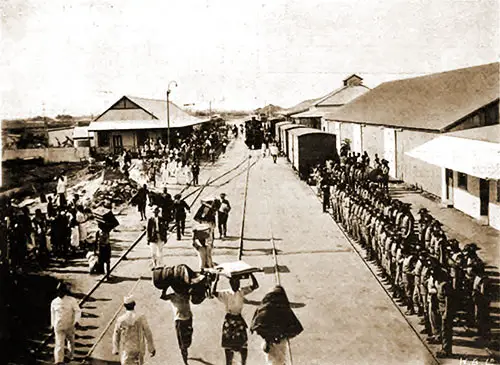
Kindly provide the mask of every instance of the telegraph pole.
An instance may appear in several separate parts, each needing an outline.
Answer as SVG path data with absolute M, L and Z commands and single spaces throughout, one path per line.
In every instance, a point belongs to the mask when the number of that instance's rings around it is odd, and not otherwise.
M 169 96 L 171 91 L 170 86 L 173 83 L 177 88 L 177 84 L 176 81 L 170 81 L 168 85 L 167 94 L 167 148 L 170 153 L 170 125 L 169 106 Z

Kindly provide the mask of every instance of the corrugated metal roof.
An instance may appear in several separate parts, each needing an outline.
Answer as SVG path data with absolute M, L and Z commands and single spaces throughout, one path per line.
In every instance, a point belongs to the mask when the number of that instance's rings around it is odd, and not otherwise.
M 383 83 L 374 89 L 360 96 L 340 109 L 325 116 L 329 120 L 347 121 L 370 124 L 383 125 L 405 128 L 443 131 L 452 124 L 486 105 L 490 104 L 499 98 L 499 62 L 439 73 L 413 78 Z
M 291 116 L 291 115 L 303 112 L 307 110 L 317 102 L 323 98 L 323 97 L 320 98 L 310 99 L 303 101 L 296 105 L 290 108 L 282 110 L 279 114 L 287 116 Z
M 362 95 L 371 89 L 363 85 L 355 86 L 345 86 L 331 93 L 315 104 L 317 107 L 324 106 L 338 106 L 343 105 L 353 100 Z
M 89 126 L 89 131 L 121 130 L 163 129 L 168 129 L 167 122 L 163 120 L 121 120 L 117 121 L 96 121 L 92 122 Z M 177 128 L 189 126 L 197 124 L 203 123 L 204 121 L 198 118 L 194 124 L 192 121 L 184 121 L 187 123 L 183 124 L 178 121 L 173 126 L 172 119 L 171 121 L 170 128 Z
M 496 124 L 498 125 L 487 126 L 447 133 L 445 134 L 448 136 L 481 141 L 495 143 L 500 143 L 500 124 Z
M 480 178 L 500 180 L 500 144 L 455 137 L 445 136 L 440 136 L 406 153 L 410 156 L 434 165 L 446 168 Z
M 318 118 L 323 117 L 329 113 L 333 112 L 341 107 L 342 106 L 329 106 L 325 107 L 317 107 L 313 109 L 297 114 L 293 115 L 293 118 Z
M 125 96 L 119 99 L 121 100 L 125 97 L 152 115 L 156 119 L 148 120 L 124 120 L 102 121 L 98 121 L 99 117 L 89 125 L 89 130 L 99 131 L 100 130 L 120 130 L 143 129 L 167 129 L 167 105 L 166 100 L 140 98 L 131 96 Z M 180 128 L 195 125 L 207 121 L 193 116 L 183 110 L 173 103 L 169 101 L 170 128 Z M 112 108 L 108 108 L 101 116 L 107 111 Z
M 94 137 L 94 133 L 93 132 L 89 132 L 89 128 L 88 126 L 86 127 L 75 127 L 73 131 L 73 137 L 74 139 L 83 138 L 92 138 Z
M 154 99 L 141 98 L 132 96 L 125 96 L 130 100 L 144 109 L 156 117 L 157 119 L 165 121 L 167 120 L 167 105 L 166 100 Z M 177 120 L 181 121 L 181 125 L 191 125 L 201 123 L 203 120 L 195 117 L 183 110 L 172 102 L 169 102 L 169 111 L 171 127 L 178 127 L 175 124 Z

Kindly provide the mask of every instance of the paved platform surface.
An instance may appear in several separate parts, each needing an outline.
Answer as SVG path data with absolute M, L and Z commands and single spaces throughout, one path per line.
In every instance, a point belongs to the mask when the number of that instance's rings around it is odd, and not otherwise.
M 366 264 L 357 252 L 359 248 L 349 242 L 328 214 L 324 214 L 312 189 L 298 179 L 285 159 L 281 157 L 275 165 L 270 157 L 261 158 L 259 151 L 248 151 L 240 139 L 231 145 L 225 157 L 203 170 L 200 177 L 201 183 L 232 168 L 252 154 L 244 235 L 244 260 L 265 270 L 257 275 L 261 287 L 247 297 L 243 315 L 248 324 L 261 299 L 277 282 L 272 253 L 272 237 L 278 251 L 279 279 L 286 290 L 294 310 L 304 327 L 304 332 L 290 342 L 291 364 L 432 364 L 437 362 L 431 353 L 438 347 L 427 347 L 416 333 L 411 319 L 406 319 L 373 274 L 374 268 Z M 170 303 L 159 299 L 160 293 L 152 284 L 149 248 L 143 239 L 118 267 L 111 281 L 102 285 L 88 303 L 83 306 L 84 316 L 77 340 L 77 364 L 92 349 L 90 364 L 118 364 L 118 357 L 111 354 L 111 338 L 115 318 L 123 312 L 122 297 L 132 292 L 137 299 L 137 311 L 145 314 L 151 326 L 158 353 L 152 358 L 147 357 L 147 364 L 182 364 L 173 324 L 173 315 Z M 189 364 L 224 364 L 224 355 L 220 342 L 224 312 L 223 305 L 215 299 L 207 299 L 202 304 L 192 307 L 194 315 L 194 330 L 193 343 L 189 351 Z M 246 174 L 243 166 L 203 191 L 202 197 L 213 196 L 225 192 L 233 207 L 229 220 L 228 238 L 215 241 L 214 261 L 219 263 L 237 260 L 241 228 L 244 191 Z M 189 233 L 179 241 L 172 234 L 164 250 L 164 265 L 184 263 L 195 269 L 199 266 Z M 145 226 L 132 208 L 123 219 L 126 223 L 114 236 L 114 240 L 131 242 Z M 264 363 L 260 336 L 249 335 L 249 365 Z M 79 287 L 82 292 L 91 286 L 91 280 Z M 190 231 L 191 222 L 188 221 L 186 232 Z M 227 282 L 221 281 L 221 287 L 227 286 Z M 193 213 L 200 204 L 195 202 Z M 450 363 L 460 363 L 456 358 Z M 50 352 L 46 358 L 50 362 Z
M 298 180 L 283 158 L 275 165 L 270 158 L 260 159 L 257 151 L 252 151 L 252 161 L 259 159 L 250 170 L 247 206 L 244 234 L 244 260 L 254 265 L 264 268 L 264 272 L 257 275 L 261 288 L 248 296 L 243 315 L 248 323 L 261 299 L 276 284 L 271 240 L 272 235 L 277 246 L 280 279 L 305 330 L 301 335 L 291 341 L 291 352 L 294 364 L 432 364 L 433 358 L 391 301 L 328 215 L 323 214 L 316 198 L 308 186 Z M 146 314 L 156 340 L 157 356 L 148 359 L 147 364 L 176 364 L 181 362 L 173 325 L 173 314 L 169 303 L 159 299 L 160 292 L 151 284 L 149 266 L 149 251 L 143 242 L 118 271 L 117 276 L 127 273 L 127 277 L 144 277 L 133 290 L 138 302 L 137 310 Z M 201 305 L 193 306 L 194 318 L 194 335 L 190 355 L 190 364 L 224 364 L 224 354 L 220 345 L 221 329 L 224 313 L 223 306 L 215 300 L 206 299 Z M 214 256 L 216 263 L 237 260 L 245 178 L 244 172 L 226 184 L 207 188 L 202 197 L 225 192 L 233 206 L 230 217 L 228 239 L 216 240 Z M 184 263 L 197 268 L 197 258 L 189 236 L 178 242 L 172 235 L 164 253 L 165 265 Z M 119 359 L 111 355 L 112 324 L 92 354 L 93 363 L 114 363 Z M 237 164 L 248 152 L 240 141 L 226 159 L 221 160 L 213 170 L 223 171 Z M 259 336 L 250 335 L 248 364 L 262 364 L 264 360 Z M 114 310 L 119 310 L 120 301 L 114 300 Z M 102 317 L 110 318 L 111 310 Z

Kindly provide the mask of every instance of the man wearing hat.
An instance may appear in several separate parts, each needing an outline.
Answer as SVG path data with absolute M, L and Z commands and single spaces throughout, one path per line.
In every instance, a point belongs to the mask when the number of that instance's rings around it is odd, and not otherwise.
M 220 238 L 225 237 L 227 237 L 227 222 L 229 213 L 231 209 L 231 206 L 229 202 L 226 198 L 226 194 L 221 192 L 220 197 L 220 206 L 218 210 L 218 215 L 217 215 Z
M 140 365 L 144 364 L 144 356 L 146 352 L 146 345 L 151 356 L 155 356 L 156 351 L 154 345 L 152 333 L 145 317 L 136 313 L 135 310 L 136 303 L 133 296 L 128 296 L 124 298 L 124 305 L 126 312 L 121 316 L 117 320 L 114 330 L 112 342 L 113 350 L 113 354 L 120 355 L 120 363 L 123 365 Z
M 55 340 L 54 355 L 56 364 L 60 364 L 64 363 L 65 348 L 67 342 L 69 349 L 69 353 L 68 357 L 70 361 L 73 357 L 75 342 L 75 327 L 81 319 L 81 310 L 75 298 L 69 296 L 70 293 L 68 287 L 62 282 L 57 285 L 57 297 L 51 303 L 51 327 L 53 328 L 55 336 Z
M 411 209 L 411 204 L 407 203 L 403 203 L 402 208 L 402 214 L 399 223 L 399 227 L 405 240 L 408 239 L 413 232 L 415 223 L 415 220 L 411 212 L 410 207 Z
M 190 209 L 186 202 L 182 199 L 180 194 L 176 194 L 174 197 L 173 208 L 174 215 L 176 223 L 177 240 L 181 240 L 181 236 L 184 235 L 186 215 L 186 210 L 190 213 Z
M 162 250 L 167 238 L 167 234 L 164 220 L 158 215 L 160 211 L 159 207 L 155 207 L 154 212 L 154 217 L 149 218 L 147 228 L 148 245 L 150 246 L 152 263 L 154 268 L 162 265 L 162 256 L 163 258 Z

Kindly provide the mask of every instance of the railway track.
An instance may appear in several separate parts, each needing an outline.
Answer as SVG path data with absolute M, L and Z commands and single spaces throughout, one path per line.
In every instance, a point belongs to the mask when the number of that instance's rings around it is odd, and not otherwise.
M 429 346 L 425 340 L 419 335 L 418 331 L 412 324 L 404 313 L 400 306 L 393 297 L 391 293 L 386 286 L 382 281 L 372 265 L 368 263 L 363 254 L 362 249 L 360 249 L 347 232 L 342 225 L 337 222 L 334 218 L 332 213 L 328 212 L 334 225 L 341 231 L 343 236 L 359 257 L 362 261 L 371 274 L 375 279 L 386 294 L 394 306 L 412 331 L 432 357 L 434 363 L 439 365 L 440 363 L 433 350 Z M 322 203 L 321 199 L 311 187 L 311 189 L 318 200 Z
M 183 196 L 183 199 L 192 199 L 189 206 L 193 207 L 208 186 L 215 186 L 215 182 L 219 182 L 217 188 L 224 186 L 253 166 L 249 162 L 246 168 L 240 171 L 237 170 L 246 163 L 248 159 L 246 158 L 235 166 L 214 178 L 210 176 L 204 184 L 193 189 Z M 53 363 L 46 360 L 49 355 L 48 351 L 53 342 L 54 335 L 51 331 L 32 352 L 35 362 L 40 363 Z M 104 335 L 116 318 L 122 307 L 121 300 L 118 308 L 111 317 L 104 329 L 102 330 L 90 349 L 82 358 L 76 359 L 71 363 L 80 363 L 85 364 L 92 354 L 95 349 L 102 339 Z M 146 230 L 141 230 L 137 237 L 134 241 L 119 258 L 115 261 L 109 272 L 112 273 L 125 262 L 127 257 L 137 246 L 142 241 L 146 234 Z M 102 287 L 103 283 L 106 283 L 107 276 L 103 276 L 96 283 L 84 296 L 79 302 L 79 306 L 83 309 L 85 309 L 84 305 L 92 299 Z M 140 276 L 133 283 L 128 293 L 132 293 L 144 277 Z M 182 189 L 180 193 L 184 193 L 194 186 L 188 185 Z M 173 231 L 174 227 L 170 227 L 169 232 L 168 239 Z M 224 177 L 228 177 L 225 180 L 221 181 Z M 227 176 L 234 173 L 234 176 Z M 121 299 L 123 296 L 117 296 Z

